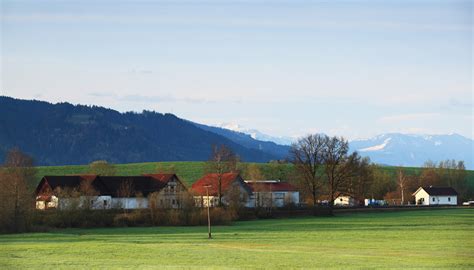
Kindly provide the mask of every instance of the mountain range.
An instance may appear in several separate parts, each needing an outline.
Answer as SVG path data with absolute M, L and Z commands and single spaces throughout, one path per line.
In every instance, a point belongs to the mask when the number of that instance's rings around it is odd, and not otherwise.
M 196 123 L 179 118 L 171 114 L 163 114 L 150 111 L 121 113 L 114 110 L 96 106 L 73 105 L 68 103 L 52 104 L 44 101 L 15 99 L 10 97 L 0 97 L 0 161 L 4 158 L 6 151 L 13 147 L 17 147 L 34 157 L 38 165 L 86 164 L 96 160 L 106 160 L 113 163 L 124 163 L 162 161 L 200 161 L 209 159 L 212 145 L 226 144 L 246 162 L 264 162 L 288 158 L 289 145 L 295 138 L 271 136 L 254 129 L 245 129 L 238 125 L 223 125 L 217 127 Z M 361 155 L 370 157 L 372 161 L 381 164 L 399 166 L 422 166 L 427 160 L 438 161 L 449 159 L 464 160 L 467 168 L 474 168 L 473 160 L 474 146 L 473 140 L 457 134 L 441 135 L 415 135 L 395 133 L 387 133 L 368 139 L 350 141 L 351 151 L 358 151 Z
M 447 159 L 464 160 L 466 168 L 474 169 L 474 141 L 458 134 L 436 135 L 424 135 L 391 133 L 387 133 L 368 139 L 353 140 L 349 143 L 352 151 L 357 151 L 363 156 L 369 156 L 371 160 L 381 164 L 419 167 L 429 160 L 436 162 L 442 161 Z
M 17 147 L 33 157 L 38 165 L 86 164 L 96 160 L 106 160 L 113 163 L 128 163 L 154 161 L 201 161 L 210 159 L 212 145 L 227 145 L 245 161 L 256 162 L 266 162 L 282 157 L 256 148 L 244 146 L 226 137 L 199 127 L 193 123 L 179 118 L 174 115 L 147 111 L 140 113 L 128 112 L 124 113 L 101 107 L 94 106 L 74 105 L 67 103 L 52 104 L 47 102 L 32 100 L 23 100 L 6 97 L 0 97 L 0 161 L 4 158 L 6 151 L 13 147 Z M 273 145 L 274 143 L 262 143 L 262 145 Z

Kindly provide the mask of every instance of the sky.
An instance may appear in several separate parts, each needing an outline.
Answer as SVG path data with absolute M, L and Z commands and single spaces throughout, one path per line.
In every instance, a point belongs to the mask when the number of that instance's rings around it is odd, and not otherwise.
M 0 94 L 17 98 L 104 106 L 121 111 L 153 110 L 164 113 L 169 112 L 186 119 L 210 125 L 233 123 L 277 136 L 299 136 L 319 132 L 353 139 L 370 137 L 381 133 L 396 132 L 420 134 L 439 134 L 456 133 L 474 139 L 473 55 L 472 1 L 191 1 L 43 1 L 1 0 L 1 47 Z

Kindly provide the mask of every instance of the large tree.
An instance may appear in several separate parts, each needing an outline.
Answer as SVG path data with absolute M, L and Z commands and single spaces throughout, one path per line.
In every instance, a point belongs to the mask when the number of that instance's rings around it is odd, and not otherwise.
M 230 172 L 238 172 L 237 166 L 238 167 L 239 158 L 231 149 L 224 145 L 217 146 L 213 144 L 212 148 L 212 152 L 211 156 L 209 160 L 206 164 L 206 171 L 209 173 L 215 173 L 217 176 L 217 181 L 218 203 L 219 207 L 223 205 L 222 200 L 223 193 L 222 188 L 222 179 L 224 174 Z
M 348 141 L 341 137 L 326 137 L 325 147 L 323 153 L 324 169 L 326 177 L 329 202 L 330 207 L 332 208 L 334 204 L 334 199 L 346 190 L 347 184 L 350 179 L 358 175 L 361 159 L 361 157 L 355 152 L 349 155 L 348 153 L 349 149 Z
M 359 161 L 354 168 L 354 172 L 353 177 L 349 178 L 347 185 L 346 183 L 347 188 L 344 189 L 361 203 L 366 198 L 371 196 L 371 188 L 374 182 L 374 167 L 370 163 L 370 158 L 365 157 L 360 159 L 360 163 Z
M 33 194 L 28 188 L 28 183 L 32 183 L 34 181 L 36 174 L 36 170 L 33 163 L 33 159 L 16 148 L 9 151 L 6 156 L 4 165 L 0 170 L 0 198 L 2 198 L 2 202 L 0 205 L 0 230 L 10 231 L 14 231 L 18 232 L 26 229 L 29 223 L 29 218 L 34 206 L 34 201 Z
M 386 194 L 393 191 L 397 189 L 396 181 L 392 177 L 388 172 L 378 165 L 372 164 L 371 167 L 372 172 L 374 181 L 372 183 L 369 190 L 369 194 L 371 198 L 378 199 L 383 199 Z
M 300 184 L 304 191 L 311 196 L 312 205 L 315 206 L 317 203 L 317 199 L 322 186 L 322 179 L 324 172 L 322 168 L 324 162 L 323 158 L 324 148 L 328 138 L 324 135 L 316 134 L 314 135 L 309 135 L 300 139 L 295 143 L 291 147 L 290 153 L 301 183 Z

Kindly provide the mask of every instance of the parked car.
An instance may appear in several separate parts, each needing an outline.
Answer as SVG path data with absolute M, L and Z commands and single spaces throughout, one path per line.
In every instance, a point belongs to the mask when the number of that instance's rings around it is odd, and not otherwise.
M 468 202 L 463 202 L 463 205 L 466 206 L 474 206 L 474 201 L 466 201 Z

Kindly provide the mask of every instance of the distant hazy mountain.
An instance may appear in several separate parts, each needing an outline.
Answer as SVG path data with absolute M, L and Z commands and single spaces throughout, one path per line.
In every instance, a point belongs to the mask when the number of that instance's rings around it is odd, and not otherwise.
M 361 155 L 370 157 L 372 161 L 383 164 L 391 165 L 412 166 L 421 166 L 428 160 L 437 162 L 448 159 L 463 160 L 467 168 L 474 169 L 474 141 L 470 139 L 457 134 L 441 135 L 415 135 L 395 133 L 389 133 L 376 136 L 369 139 L 354 140 L 350 142 L 351 151 L 358 151 Z
M 283 158 L 281 156 L 252 147 L 247 147 L 215 132 L 210 132 L 198 127 L 194 124 L 170 114 L 164 114 L 147 111 L 140 113 L 122 113 L 106 108 L 94 106 L 73 105 L 68 103 L 53 104 L 40 101 L 23 100 L 0 96 L 0 162 L 2 161 L 6 151 L 13 147 L 18 147 L 23 151 L 33 156 L 39 165 L 85 164 L 95 160 L 107 160 L 114 163 L 124 163 L 154 161 L 192 161 L 207 160 L 210 156 L 212 144 L 225 144 L 236 152 L 244 161 L 261 162 Z
M 209 131 L 225 137 L 236 143 L 248 148 L 263 151 L 271 154 L 281 159 L 285 159 L 288 155 L 290 147 L 286 145 L 280 145 L 276 143 L 269 140 L 263 140 L 257 139 L 253 136 L 245 133 L 224 128 L 218 127 L 214 127 L 195 123 L 195 125 L 207 131 Z
M 230 147 L 246 161 L 255 162 L 264 162 L 288 157 L 289 146 L 277 144 L 290 144 L 293 139 L 289 138 L 269 136 L 254 130 L 244 129 L 236 125 L 225 125 L 229 129 L 198 124 L 179 118 L 171 114 L 164 114 L 147 111 L 140 113 L 121 113 L 104 107 L 76 105 L 65 103 L 52 104 L 46 102 L 14 99 L 0 96 L 0 162 L 8 149 L 17 147 L 33 156 L 39 165 L 86 164 L 95 160 L 107 160 L 114 163 L 123 163 L 153 161 L 191 161 L 208 160 L 212 144 L 224 144 Z M 427 136 L 390 133 L 363 140 L 354 140 L 350 142 L 351 150 L 360 152 L 361 155 L 369 156 L 373 162 L 389 165 L 422 166 L 426 160 L 439 161 L 449 159 L 464 160 L 467 168 L 474 169 L 474 141 L 457 134 Z
M 226 123 L 220 125 L 221 128 L 230 130 L 243 133 L 249 135 L 254 139 L 261 141 L 267 141 L 282 145 L 291 145 L 296 139 L 291 137 L 281 136 L 273 136 L 266 134 L 263 133 L 255 129 L 247 129 L 237 124 L 230 123 Z
M 351 151 L 358 151 L 361 155 L 370 157 L 372 161 L 380 164 L 396 166 L 410 166 L 419 167 L 429 160 L 436 162 L 448 159 L 463 160 L 468 169 L 474 169 L 474 141 L 470 139 L 457 134 L 441 135 L 418 135 L 394 133 L 389 133 L 376 136 L 369 139 L 361 139 L 349 141 Z M 224 124 L 220 127 L 230 130 L 238 131 L 259 140 L 268 141 L 283 144 L 290 144 L 293 139 L 289 138 L 266 135 L 256 130 L 246 129 L 236 124 Z

